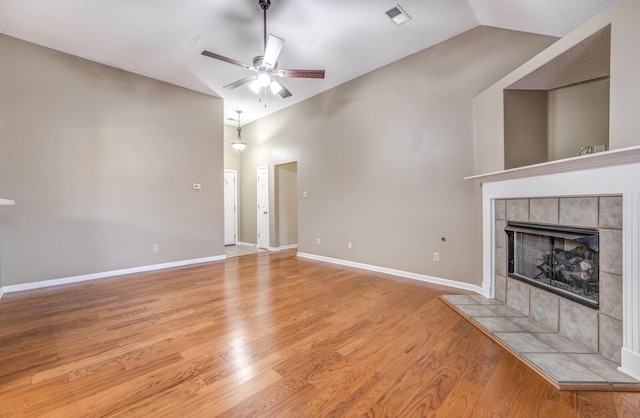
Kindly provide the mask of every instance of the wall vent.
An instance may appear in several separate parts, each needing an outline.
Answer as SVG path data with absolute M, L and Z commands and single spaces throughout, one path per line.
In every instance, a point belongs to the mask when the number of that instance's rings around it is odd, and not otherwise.
M 396 6 L 386 11 L 385 13 L 395 24 L 399 25 L 408 21 L 412 19 L 402 8 L 398 3 Z

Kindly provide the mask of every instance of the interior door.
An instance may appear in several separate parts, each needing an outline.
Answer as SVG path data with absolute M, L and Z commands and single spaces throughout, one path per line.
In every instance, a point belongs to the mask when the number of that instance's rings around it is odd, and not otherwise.
M 268 170 L 268 166 L 260 166 L 257 170 L 257 247 L 267 249 L 269 248 L 269 191 Z
M 236 245 L 236 239 L 237 219 L 236 210 L 236 195 L 237 191 L 236 187 L 236 171 L 224 170 L 224 245 Z

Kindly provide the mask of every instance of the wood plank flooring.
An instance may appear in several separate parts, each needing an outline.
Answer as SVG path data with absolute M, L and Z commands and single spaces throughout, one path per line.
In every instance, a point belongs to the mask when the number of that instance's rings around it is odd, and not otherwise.
M 437 298 L 442 294 L 462 293 L 445 287 L 298 258 L 293 251 L 238 257 L 219 262 L 5 295 L 0 303 L 0 417 L 352 417 L 640 417 L 640 394 L 619 392 L 560 392 L 476 329 Z

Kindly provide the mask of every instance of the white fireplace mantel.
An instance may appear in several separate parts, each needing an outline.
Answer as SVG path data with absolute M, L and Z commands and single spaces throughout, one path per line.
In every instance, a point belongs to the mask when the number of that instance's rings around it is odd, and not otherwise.
M 609 195 L 622 195 L 623 199 L 623 341 L 621 352 L 621 371 L 640 380 L 640 146 L 561 160 L 492 173 L 468 177 L 467 179 L 482 182 L 483 232 L 483 295 L 493 299 L 495 274 L 494 260 L 495 246 L 495 230 L 494 226 L 495 208 L 494 203 L 496 199 Z
M 640 146 L 633 147 L 591 154 L 537 164 L 496 172 L 466 177 L 465 180 L 477 180 L 483 182 L 492 182 L 504 180 L 536 176 L 599 168 L 636 163 L 640 162 Z

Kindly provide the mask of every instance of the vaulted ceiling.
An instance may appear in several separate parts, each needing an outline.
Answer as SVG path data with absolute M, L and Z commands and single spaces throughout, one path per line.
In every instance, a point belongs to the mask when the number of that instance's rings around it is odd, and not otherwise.
M 294 96 L 284 99 L 269 94 L 263 103 L 246 85 L 234 90 L 222 89 L 225 85 L 252 74 L 249 70 L 200 55 L 204 49 L 250 64 L 253 57 L 263 53 L 263 13 L 255 0 L 1 0 L 0 5 L 0 33 L 67 53 L 225 99 L 225 122 L 232 124 L 238 109 L 243 111 L 242 123 L 247 123 L 320 93 L 383 66 L 448 39 L 479 25 L 484 25 L 559 37 L 563 36 L 616 0 L 273 0 L 267 15 L 267 32 L 284 39 L 285 43 L 278 62 L 278 68 L 326 69 L 326 79 L 283 79 L 284 83 Z M 398 26 L 384 13 L 398 4 L 412 19 Z

